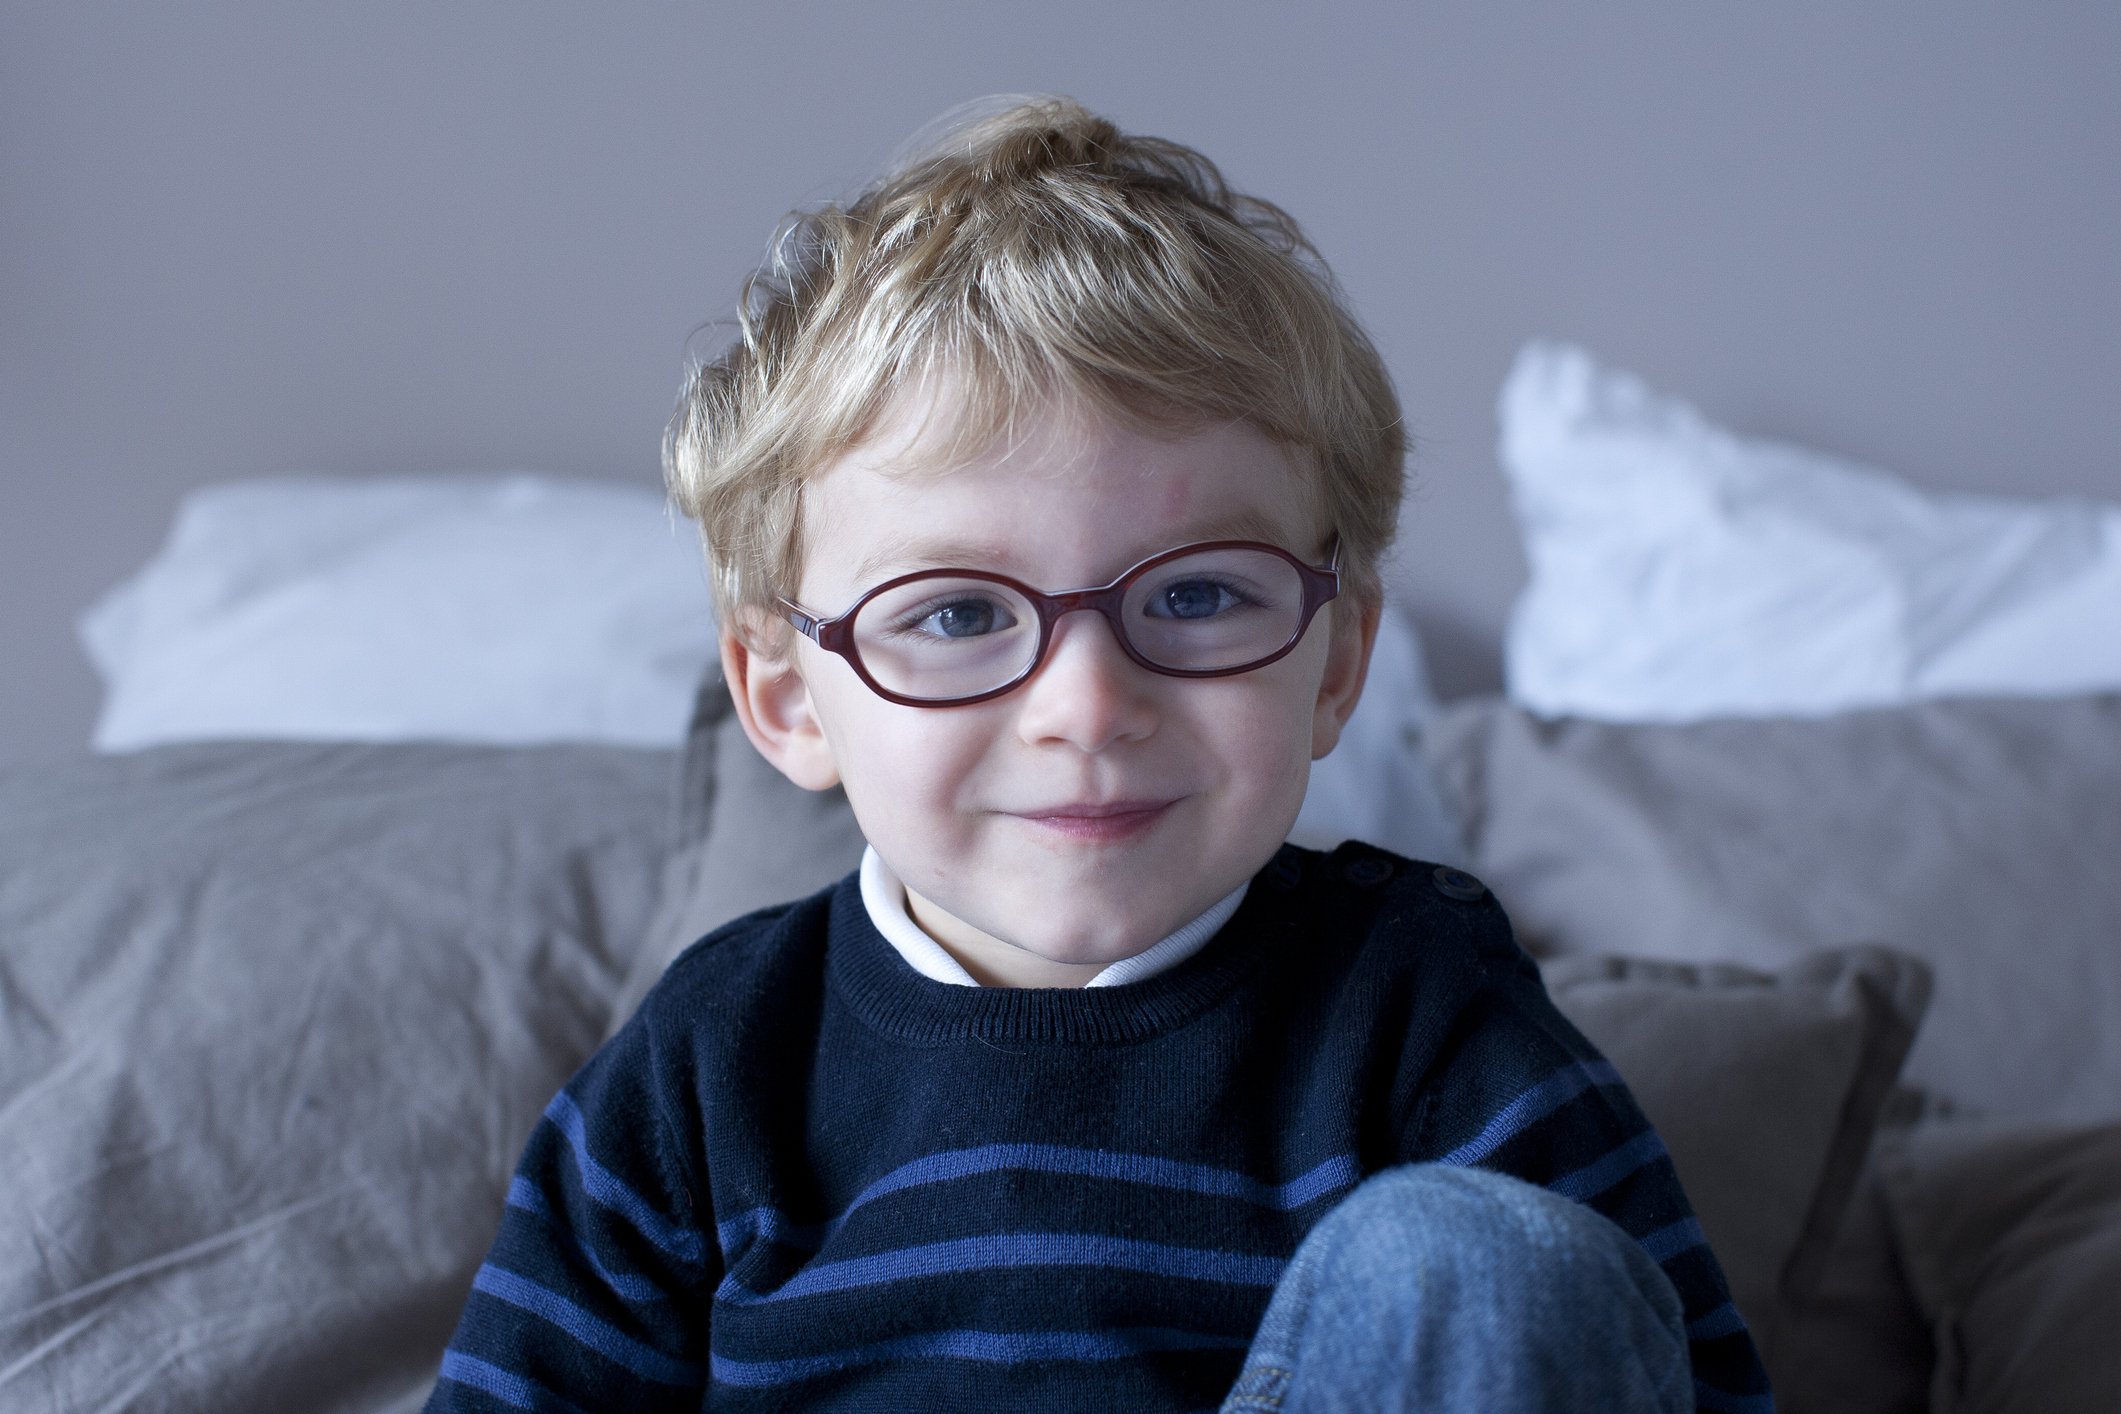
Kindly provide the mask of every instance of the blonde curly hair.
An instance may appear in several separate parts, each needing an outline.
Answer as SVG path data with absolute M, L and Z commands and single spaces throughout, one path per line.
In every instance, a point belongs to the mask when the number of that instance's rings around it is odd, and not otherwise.
M 737 338 L 719 356 L 692 369 L 663 441 L 666 482 L 675 503 L 701 526 L 720 623 L 749 637 L 802 575 L 801 510 L 804 483 L 871 432 L 897 393 L 943 379 L 953 394 L 938 461 L 977 455 L 1039 410 L 1061 407 L 1105 415 L 1135 429 L 1177 432 L 1230 420 L 1251 424 L 1312 468 L 1320 519 L 1339 538 L 1347 604 L 1380 599 L 1379 563 L 1396 530 L 1406 447 L 1397 399 L 1379 354 L 1346 309 L 1330 272 L 1293 220 L 1276 205 L 1232 191 L 1207 157 L 1175 142 L 1127 134 L 1066 97 L 1030 97 L 965 122 L 961 114 L 850 201 L 789 216 L 739 298 Z

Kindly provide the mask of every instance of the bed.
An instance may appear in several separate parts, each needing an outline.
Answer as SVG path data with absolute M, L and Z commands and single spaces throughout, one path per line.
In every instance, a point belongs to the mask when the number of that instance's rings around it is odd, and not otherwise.
M 188 507 L 161 558 L 92 613 L 85 635 L 112 685 L 93 756 L 0 775 L 0 1407 L 25 1410 L 416 1410 L 499 1215 L 511 1165 L 547 1098 L 693 937 L 741 911 L 818 887 L 851 867 L 861 845 L 842 798 L 788 787 L 743 742 L 710 658 L 699 577 L 649 493 L 466 476 L 350 487 L 308 479 L 227 492 Z M 1316 843 L 1351 834 L 1474 871 L 1501 897 L 1563 1010 L 1615 1061 L 1666 1138 L 1789 1411 L 2103 1410 L 2121 1383 L 2121 775 L 2121 537 L 2112 507 L 1960 502 L 1728 435 L 1575 350 L 1535 345 L 1504 390 L 1503 447 L 1535 574 L 1510 633 L 1510 694 L 1439 705 L 1426 692 L 1415 634 L 1395 616 L 1346 750 L 1320 765 L 1297 837 Z M 454 669 L 484 696 L 422 692 Z

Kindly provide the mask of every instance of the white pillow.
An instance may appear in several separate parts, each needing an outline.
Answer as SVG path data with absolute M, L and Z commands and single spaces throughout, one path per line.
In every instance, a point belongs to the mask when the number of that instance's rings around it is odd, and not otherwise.
M 1410 857 L 1463 866 L 1468 858 L 1459 827 L 1431 775 L 1420 737 L 1439 707 L 1428 683 L 1416 630 L 1394 605 L 1386 604 L 1361 699 L 1333 752 L 1311 764 L 1308 790 L 1289 839 L 1307 847 L 1329 849 L 1347 839 L 1358 839 Z
M 437 739 L 512 744 L 576 741 L 671 747 L 681 743 L 695 685 L 715 648 L 710 603 L 695 535 L 667 512 L 660 493 L 634 485 L 509 474 L 366 479 L 272 478 L 209 487 L 186 496 L 162 551 L 82 616 L 79 633 L 108 690 L 93 740 L 98 750 L 121 751 L 167 742 L 244 738 L 367 740 Z
M 1504 647 L 1509 696 L 1537 713 L 1619 720 L 1684 720 L 1721 715 L 1803 715 L 1952 695 L 2064 695 L 2121 688 L 2121 505 L 1920 491 L 1883 473 L 1792 446 L 1740 439 L 1574 347 L 1536 342 L 1522 350 L 1500 396 L 1501 449 L 1531 567 L 1531 582 L 1514 609 Z

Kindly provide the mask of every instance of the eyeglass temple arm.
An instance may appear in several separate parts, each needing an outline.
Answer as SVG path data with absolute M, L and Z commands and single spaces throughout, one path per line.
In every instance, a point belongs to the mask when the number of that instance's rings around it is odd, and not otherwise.
M 818 638 L 818 632 L 822 621 L 804 611 L 787 599 L 783 598 L 778 601 L 781 607 L 783 615 L 798 631 L 814 640 Z

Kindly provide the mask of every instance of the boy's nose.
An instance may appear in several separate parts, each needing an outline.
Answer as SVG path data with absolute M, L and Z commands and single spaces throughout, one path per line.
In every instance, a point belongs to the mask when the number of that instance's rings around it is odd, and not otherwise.
M 1063 615 L 1057 622 L 1045 657 L 1030 680 L 1020 688 L 1019 732 L 1028 743 L 1059 742 L 1087 751 L 1100 750 L 1121 741 L 1144 738 L 1156 728 L 1152 673 L 1130 660 L 1111 628 L 1099 613 L 1079 612 Z

